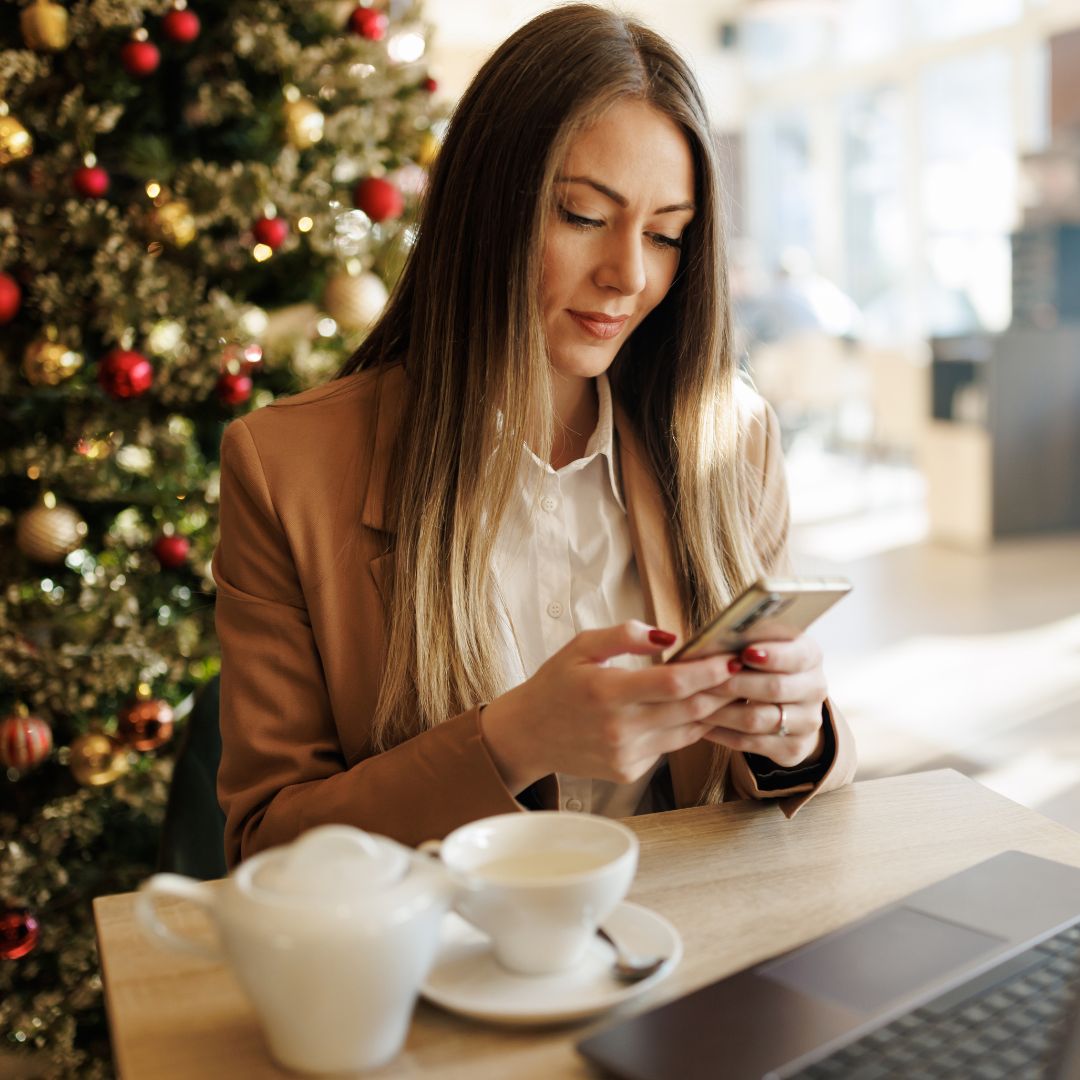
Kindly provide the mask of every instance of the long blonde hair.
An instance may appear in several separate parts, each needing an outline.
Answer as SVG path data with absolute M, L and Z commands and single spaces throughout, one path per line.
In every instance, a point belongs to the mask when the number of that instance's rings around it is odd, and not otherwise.
M 540 310 L 541 255 L 556 177 L 572 138 L 618 100 L 642 100 L 672 118 L 686 134 L 696 169 L 695 218 L 684 234 L 680 270 L 669 292 L 621 350 L 609 371 L 612 390 L 640 438 L 667 504 L 683 607 L 690 626 L 705 620 L 758 572 L 738 462 L 735 385 L 717 159 L 701 90 L 686 63 L 664 39 L 630 18 L 587 4 L 572 4 L 539 15 L 504 42 L 475 77 L 452 117 L 432 172 L 411 257 L 381 319 L 338 376 L 404 362 L 407 377 L 404 412 L 390 473 L 388 528 L 395 533 L 393 569 L 387 597 L 387 654 L 374 724 L 373 745 L 383 750 L 505 689 L 490 569 L 494 540 L 515 482 L 518 448 L 528 439 L 541 457 L 553 439 L 552 385 Z M 718 751 L 704 800 L 721 799 L 727 755 Z

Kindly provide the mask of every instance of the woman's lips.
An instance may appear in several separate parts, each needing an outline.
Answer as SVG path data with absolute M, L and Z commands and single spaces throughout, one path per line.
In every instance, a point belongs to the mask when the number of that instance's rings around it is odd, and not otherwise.
M 620 333 L 629 316 L 607 316 L 600 313 L 588 312 L 581 312 L 568 309 L 569 315 L 585 332 L 599 339 L 612 339 Z

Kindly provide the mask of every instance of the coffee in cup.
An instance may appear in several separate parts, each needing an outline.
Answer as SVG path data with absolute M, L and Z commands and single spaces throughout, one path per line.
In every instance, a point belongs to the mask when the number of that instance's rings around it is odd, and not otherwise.
M 455 830 L 442 841 L 427 842 L 421 849 L 437 854 L 460 886 L 454 909 L 491 938 L 496 959 L 509 970 L 524 974 L 545 974 L 571 969 L 582 957 L 598 926 L 626 895 L 637 867 L 638 839 L 625 825 L 599 816 L 552 811 L 537 811 L 484 818 Z

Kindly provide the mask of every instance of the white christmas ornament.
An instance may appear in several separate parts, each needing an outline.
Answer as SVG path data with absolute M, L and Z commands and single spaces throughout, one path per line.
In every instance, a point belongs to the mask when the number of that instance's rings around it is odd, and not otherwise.
M 332 276 L 328 281 L 323 294 L 323 309 L 345 330 L 359 330 L 367 328 L 381 314 L 389 295 L 386 285 L 375 273 L 367 272 L 353 275 L 343 271 Z

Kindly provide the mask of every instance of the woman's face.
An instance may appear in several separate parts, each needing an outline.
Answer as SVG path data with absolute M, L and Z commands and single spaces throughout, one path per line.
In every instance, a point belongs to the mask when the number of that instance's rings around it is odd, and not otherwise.
M 565 376 L 593 377 L 605 371 L 632 332 L 665 296 L 679 268 L 681 236 L 693 216 L 694 168 L 690 145 L 679 127 L 667 116 L 641 101 L 619 101 L 573 141 L 556 184 L 543 258 L 542 305 L 548 347 L 554 369 Z

